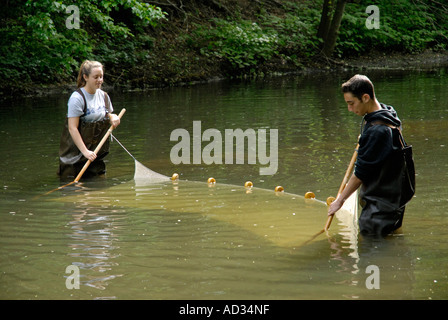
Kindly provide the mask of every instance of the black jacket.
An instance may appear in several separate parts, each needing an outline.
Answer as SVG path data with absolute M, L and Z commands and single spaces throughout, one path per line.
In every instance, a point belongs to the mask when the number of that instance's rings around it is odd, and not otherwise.
M 395 130 L 384 124 L 400 127 L 401 123 L 393 107 L 382 104 L 380 104 L 382 109 L 368 114 L 364 118 L 364 124 L 359 141 L 358 157 L 355 167 L 355 175 L 362 181 L 362 185 L 360 195 L 363 201 L 374 205 L 378 211 L 385 212 L 391 212 L 396 210 L 400 207 L 399 205 L 401 190 L 401 177 L 402 157 L 400 153 L 401 147 L 398 130 Z

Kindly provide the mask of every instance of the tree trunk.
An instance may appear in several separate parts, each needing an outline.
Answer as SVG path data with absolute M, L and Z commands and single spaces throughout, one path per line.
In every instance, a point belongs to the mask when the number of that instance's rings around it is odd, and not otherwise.
M 335 11 L 332 20 L 328 33 L 324 41 L 324 45 L 322 50 L 322 54 L 327 57 L 329 57 L 332 55 L 336 43 L 339 30 L 346 4 L 349 0 L 338 0 L 337 2 Z
M 321 18 L 317 34 L 317 36 L 325 41 L 326 37 L 327 39 L 328 31 L 330 26 L 331 18 L 331 13 L 333 9 L 334 4 L 334 0 L 324 0 L 322 11 Z

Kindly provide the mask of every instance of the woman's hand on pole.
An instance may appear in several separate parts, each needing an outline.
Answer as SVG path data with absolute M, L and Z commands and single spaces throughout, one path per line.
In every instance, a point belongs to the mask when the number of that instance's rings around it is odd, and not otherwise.
M 111 126 L 112 125 L 115 129 L 120 123 L 120 117 L 119 119 L 118 115 L 114 114 L 110 114 L 109 117 Z
M 69 117 L 68 120 L 68 126 L 70 134 L 75 144 L 81 152 L 85 158 L 91 161 L 95 160 L 97 156 L 93 151 L 88 150 L 82 138 L 78 129 L 79 121 L 79 117 Z
M 96 156 L 95 152 L 88 150 L 84 150 L 86 151 L 82 152 L 85 158 L 91 161 L 92 162 L 96 159 L 97 155 Z

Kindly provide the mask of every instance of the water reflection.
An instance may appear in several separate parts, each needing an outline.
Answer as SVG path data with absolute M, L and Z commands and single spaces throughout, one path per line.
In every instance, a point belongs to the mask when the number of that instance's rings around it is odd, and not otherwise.
M 368 281 L 366 272 L 369 266 L 374 266 L 378 267 L 379 277 L 380 282 L 377 290 L 370 290 L 370 294 L 375 297 L 380 297 L 384 299 L 395 297 L 399 295 L 404 299 L 410 299 L 414 298 L 412 292 L 414 280 L 413 262 L 410 248 L 404 235 L 395 235 L 388 238 L 373 239 L 371 238 L 361 238 L 358 245 L 359 255 L 359 261 L 358 265 L 360 270 L 364 273 L 365 282 Z
M 70 250 L 68 255 L 72 260 L 72 264 L 79 267 L 80 271 L 80 280 L 81 284 L 101 290 L 105 290 L 109 282 L 124 275 L 113 271 L 118 265 L 117 258 L 121 256 L 119 252 L 120 246 L 119 234 L 125 225 L 126 216 L 124 211 L 120 209 L 112 209 L 106 205 L 101 208 L 97 207 L 90 207 L 89 202 L 89 197 L 87 192 L 84 202 L 80 201 L 72 211 L 65 214 L 70 217 L 69 226 L 72 233 L 66 234 L 70 239 L 68 246 Z

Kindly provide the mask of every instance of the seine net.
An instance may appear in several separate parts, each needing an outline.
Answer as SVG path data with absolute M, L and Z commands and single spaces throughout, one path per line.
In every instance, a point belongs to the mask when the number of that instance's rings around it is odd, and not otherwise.
M 111 136 L 129 155 L 133 158 L 135 163 L 135 167 L 134 180 L 147 183 L 154 183 L 166 181 L 170 180 L 170 178 L 164 175 L 158 173 L 146 167 L 137 160 L 136 159 L 120 142 L 115 136 L 111 134 Z
M 170 180 L 170 178 L 164 175 L 158 173 L 146 167 L 134 158 L 135 163 L 135 167 L 134 180 L 138 181 L 140 180 L 144 180 L 145 182 L 152 183 L 166 181 Z

